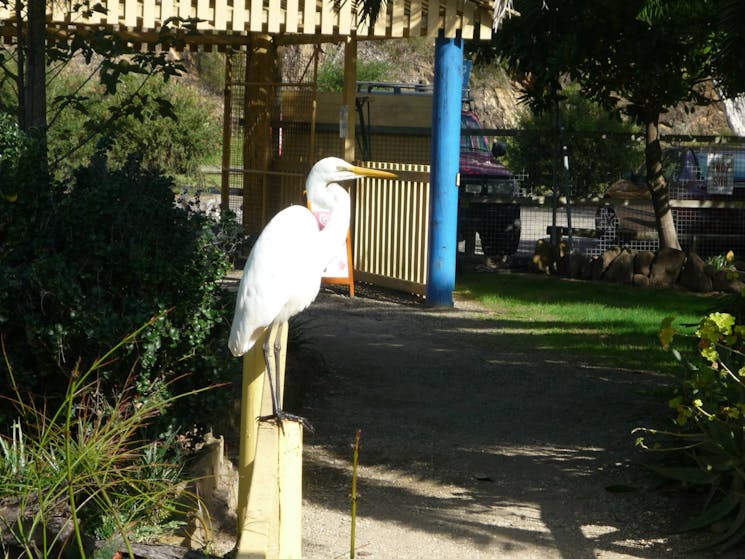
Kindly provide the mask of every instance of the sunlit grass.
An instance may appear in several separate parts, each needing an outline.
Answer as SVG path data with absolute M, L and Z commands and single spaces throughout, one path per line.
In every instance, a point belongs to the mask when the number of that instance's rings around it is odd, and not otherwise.
M 681 330 L 698 323 L 703 314 L 718 305 L 718 298 L 711 296 L 703 296 L 675 290 L 644 289 L 611 283 L 574 281 L 528 274 L 473 274 L 459 276 L 457 295 L 478 300 L 492 311 L 489 318 L 498 320 L 503 333 L 515 335 L 516 343 L 539 349 L 556 350 L 577 354 L 578 358 L 600 364 L 643 370 L 668 371 L 675 365 L 671 356 L 660 348 L 658 333 L 662 320 L 669 316 L 676 317 L 675 323 Z

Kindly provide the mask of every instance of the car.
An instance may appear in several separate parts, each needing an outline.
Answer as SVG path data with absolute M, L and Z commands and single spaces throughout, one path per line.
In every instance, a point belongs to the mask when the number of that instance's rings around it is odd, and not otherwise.
M 678 237 L 684 249 L 709 255 L 733 249 L 745 250 L 745 150 L 745 146 L 730 146 L 718 144 L 666 148 L 662 155 L 663 173 L 667 181 L 670 199 L 675 201 L 672 211 Z M 607 203 L 596 210 L 595 225 L 600 237 L 613 244 L 622 244 L 629 241 L 653 241 L 657 239 L 655 217 L 650 194 L 646 184 L 645 169 L 643 165 L 634 173 L 630 173 L 612 184 L 605 195 Z
M 460 141 L 458 229 L 459 240 L 464 240 L 467 254 L 475 251 L 475 235 L 479 236 L 482 252 L 489 257 L 510 256 L 516 253 L 519 245 L 521 229 L 519 194 L 519 185 L 512 172 L 498 160 L 507 152 L 504 144 L 496 143 L 490 144 L 487 135 L 476 133 L 462 133 Z M 484 130 L 480 121 L 474 111 L 464 110 L 461 114 L 461 130 Z

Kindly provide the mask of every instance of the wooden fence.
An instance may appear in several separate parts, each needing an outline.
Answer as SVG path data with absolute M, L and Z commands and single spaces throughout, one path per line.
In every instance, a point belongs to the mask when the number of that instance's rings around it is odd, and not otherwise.
M 429 187 L 429 165 L 397 163 L 373 162 L 364 165 L 396 173 L 399 178 L 395 180 L 365 178 L 358 181 L 356 187 L 352 189 L 354 201 L 353 232 L 353 251 L 355 279 L 361 281 L 422 295 L 426 293 L 428 239 Z

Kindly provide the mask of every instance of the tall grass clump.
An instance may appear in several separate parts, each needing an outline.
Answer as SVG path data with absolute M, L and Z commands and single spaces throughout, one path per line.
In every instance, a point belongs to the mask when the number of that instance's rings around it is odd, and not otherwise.
M 184 521 L 186 499 L 182 493 L 181 468 L 176 462 L 178 448 L 172 438 L 152 441 L 144 436 L 148 424 L 179 397 L 170 396 L 162 384 L 152 382 L 149 390 L 135 387 L 134 378 L 127 379 L 116 394 L 105 393 L 102 373 L 111 360 L 145 331 L 147 327 L 129 336 L 85 369 L 78 364 L 72 370 L 63 396 L 53 407 L 41 407 L 37 398 L 24 393 L 3 343 L 3 355 L 13 393 L 7 397 L 17 415 L 0 433 L 0 490 L 4 499 L 2 542 L 6 552 L 37 558 L 65 556 L 89 557 L 107 540 L 114 546 L 132 550 L 131 544 L 145 534 L 152 535 L 177 527 Z

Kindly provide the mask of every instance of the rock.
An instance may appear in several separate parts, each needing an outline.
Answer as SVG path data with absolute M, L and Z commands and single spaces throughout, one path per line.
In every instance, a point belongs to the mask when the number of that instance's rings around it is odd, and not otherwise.
M 531 268 L 535 271 L 540 273 L 566 275 L 568 271 L 568 246 L 566 242 L 560 242 L 558 246 L 546 240 L 540 239 L 536 243 Z
M 634 275 L 634 267 L 635 253 L 628 249 L 623 249 L 618 255 L 610 264 L 602 277 L 605 280 L 613 282 L 626 283 L 631 283 Z
M 681 250 L 670 248 L 662 248 L 657 253 L 652 263 L 649 278 L 651 287 L 671 287 L 676 284 L 686 258 L 685 253 Z
M 583 253 L 576 252 L 572 254 L 569 275 L 572 279 L 584 279 L 583 277 L 585 270 L 589 270 L 590 259 Z
M 697 253 L 690 253 L 687 258 L 682 268 L 678 280 L 678 284 L 691 291 L 703 293 L 712 291 L 713 287 L 712 277 L 707 272 L 707 264 Z
M 732 268 L 716 271 L 712 279 L 712 281 L 714 290 L 730 293 L 741 293 L 745 286 L 736 269 Z
M 634 274 L 632 278 L 632 285 L 639 287 L 649 287 L 649 283 L 650 283 L 648 275 L 638 274 Z
M 532 258 L 531 265 L 532 270 L 541 273 L 549 274 L 551 273 L 553 249 L 551 243 L 540 238 L 536 243 L 534 254 Z
M 593 262 L 592 277 L 593 280 L 598 280 L 602 278 L 604 273 L 615 259 L 621 252 L 620 247 L 612 247 L 601 254 L 601 256 Z
M 655 253 L 651 251 L 641 251 L 636 254 L 634 261 L 634 275 L 639 274 L 644 276 L 649 277 L 651 270 L 651 265 L 655 257 Z

